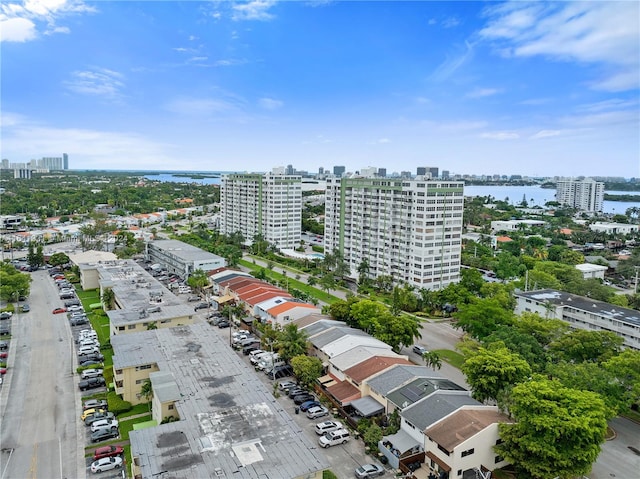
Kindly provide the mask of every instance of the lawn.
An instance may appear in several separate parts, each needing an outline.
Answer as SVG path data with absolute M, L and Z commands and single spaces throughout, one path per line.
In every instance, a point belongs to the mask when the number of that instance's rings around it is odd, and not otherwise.
M 434 350 L 433 352 L 437 353 L 441 358 L 456 368 L 460 369 L 465 360 L 464 356 L 454 351 L 444 349 Z
M 146 403 L 142 403 L 133 406 L 132 409 L 124 413 L 122 413 L 118 415 L 118 419 L 125 419 L 128 417 L 136 415 L 149 413 L 149 405 Z
M 133 429 L 134 424 L 150 421 L 152 418 L 151 414 L 147 414 L 147 415 L 133 419 L 123 421 L 119 421 L 119 429 L 121 437 L 120 441 L 125 440 L 129 440 L 129 434 Z

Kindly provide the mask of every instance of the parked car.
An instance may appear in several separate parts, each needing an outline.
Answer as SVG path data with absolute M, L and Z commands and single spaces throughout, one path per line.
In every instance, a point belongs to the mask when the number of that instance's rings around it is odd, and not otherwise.
M 84 355 L 87 354 L 92 354 L 97 353 L 99 352 L 99 348 L 95 346 L 81 346 L 78 350 L 78 356 Z
M 4 359 L 8 358 L 8 354 L 10 354 L 6 351 L 2 351 L 4 352 L 0 352 L 0 359 Z
M 339 429 L 327 433 L 319 438 L 319 445 L 324 448 L 340 444 L 345 444 L 350 438 L 349 432 L 345 429 Z
M 293 400 L 296 405 L 300 405 L 305 402 L 312 400 L 315 400 L 315 396 L 309 393 L 305 393 L 297 395 L 293 399 Z
M 91 432 L 95 432 L 102 429 L 117 429 L 119 424 L 118 419 L 112 418 L 114 419 L 101 419 L 94 421 L 91 425 Z
M 91 409 L 96 408 L 107 408 L 108 404 L 106 400 L 105 400 L 89 399 L 91 400 L 86 400 L 83 404 L 83 410 Z
M 203 309 L 207 309 L 209 306 L 209 304 L 205 302 L 203 302 L 198 304 L 194 307 L 194 311 L 197 311 Z
M 76 305 L 81 305 L 81 303 L 79 299 L 71 299 L 64 302 L 65 307 L 68 307 Z
M 97 448 L 94 452 L 93 458 L 95 462 L 96 461 L 103 458 L 118 456 L 124 454 L 124 448 L 120 446 L 109 445 L 111 446 L 106 446 Z
M 26 313 L 30 311 L 30 306 L 27 304 L 23 304 L 21 307 L 21 311 Z
M 310 400 L 305 402 L 300 405 L 300 411 L 305 412 L 312 408 L 316 406 L 320 406 L 321 404 L 319 401 L 315 400 Z
M 98 473 L 122 467 L 123 461 L 121 457 L 107 457 L 99 459 L 91 464 L 90 468 L 92 473 Z
M 0 336 L 7 336 L 11 334 L 11 330 L 10 326 L 2 325 L 4 326 L 0 326 Z
M 96 360 L 87 360 L 85 361 L 79 362 L 79 366 L 83 367 L 92 366 L 102 366 L 104 365 L 102 361 Z
M 200 297 L 196 295 L 193 295 L 188 297 L 187 301 L 190 302 L 200 301 Z
M 282 391 L 287 391 L 292 388 L 297 386 L 297 384 L 293 381 L 289 380 L 285 380 L 278 383 L 278 389 Z
M 94 443 L 104 441 L 110 439 L 119 437 L 119 431 L 116 427 L 116 429 L 102 429 L 92 433 L 90 437 L 91 442 Z
M 71 312 L 75 312 L 84 311 L 84 308 L 80 305 L 72 305 L 67 308 L 67 311 Z
M 56 308 L 51 312 L 54 314 L 59 314 L 67 312 L 67 309 L 63 307 L 59 307 L 61 308 Z
M 96 377 L 80 381 L 78 386 L 80 390 L 84 391 L 85 390 L 98 388 L 106 385 L 105 379 L 102 377 Z
M 340 421 L 327 420 L 316 424 L 315 429 L 316 434 L 320 435 L 324 435 L 329 432 L 340 429 L 344 429 L 343 425 Z
M 385 474 L 385 470 L 382 466 L 375 464 L 365 464 L 355 469 L 354 474 L 355 472 L 355 477 L 361 479 L 365 478 L 369 478 L 381 476 Z
M 284 365 L 280 366 L 277 366 L 270 371 L 267 375 L 272 379 L 278 379 L 294 375 L 293 374 L 293 368 L 289 365 Z
M 327 408 L 323 406 L 315 406 L 307 410 L 307 417 L 310 419 L 314 419 L 318 418 L 323 417 L 329 414 L 329 412 Z
M 0 350 L 7 350 L 9 346 L 8 342 L 6 341 L 0 341 Z
M 423 346 L 419 345 L 414 345 L 412 349 L 413 352 L 422 356 L 423 355 L 429 351 Z
M 108 420 L 115 419 L 115 417 L 114 413 L 110 412 L 97 412 L 87 417 L 84 421 L 85 425 L 90 426 L 95 422 L 101 420 Z
M 100 377 L 104 376 L 103 375 L 103 369 L 96 369 L 92 368 L 90 369 L 86 369 L 81 372 L 81 378 L 84 379 Z
M 247 355 L 247 356 L 253 351 L 259 350 L 259 343 L 254 343 L 247 346 L 244 346 L 242 349 L 243 355 Z
M 230 327 L 230 324 L 228 320 L 223 320 L 218 323 L 218 327 L 221 329 Z
M 104 356 L 100 353 L 90 353 L 88 354 L 84 354 L 78 355 L 78 360 L 80 363 L 88 361 L 100 361 L 100 362 L 104 361 Z
M 0 320 L 7 320 L 11 318 L 12 316 L 12 312 L 8 311 L 4 311 L 0 313 Z
M 80 417 L 81 420 L 84 421 L 90 416 L 99 412 L 103 413 L 107 412 L 106 406 L 105 408 L 91 408 L 84 410 Z
M 83 325 L 88 323 L 88 319 L 84 316 L 80 317 L 78 317 L 70 318 L 70 325 L 72 326 L 76 326 Z
M 297 395 L 304 393 L 308 393 L 308 391 L 300 386 L 294 386 L 293 388 L 289 389 L 288 394 L 289 398 L 293 398 Z

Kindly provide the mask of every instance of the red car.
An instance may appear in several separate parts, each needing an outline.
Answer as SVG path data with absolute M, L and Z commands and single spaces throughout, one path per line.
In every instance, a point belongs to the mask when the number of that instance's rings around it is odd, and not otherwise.
M 6 358 L 8 357 L 8 353 L 6 352 L 0 352 L 0 358 Z
M 96 461 L 102 458 L 117 456 L 123 455 L 124 451 L 123 447 L 119 446 L 115 446 L 111 445 L 112 446 L 106 446 L 98 448 L 94 451 L 93 460 Z
M 58 314 L 67 312 L 67 309 L 65 308 L 57 308 L 52 311 L 53 314 Z
M 6 368 L 0 368 L 0 375 L 2 375 L 6 374 L 7 370 Z

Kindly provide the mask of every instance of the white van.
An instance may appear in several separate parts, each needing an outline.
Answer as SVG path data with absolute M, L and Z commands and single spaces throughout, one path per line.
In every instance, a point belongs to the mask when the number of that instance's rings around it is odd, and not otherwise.
M 179 295 L 180 294 L 187 294 L 192 292 L 190 291 L 192 291 L 190 287 L 186 285 L 180 285 L 178 288 Z
M 250 353 L 250 362 L 255 366 L 257 366 L 261 360 L 267 356 L 272 354 L 272 353 L 264 351 L 258 352 L 256 350 L 256 354 Z
M 258 369 L 263 370 L 268 370 L 273 368 L 275 364 L 280 358 L 278 353 L 269 353 L 269 355 L 264 357 L 260 359 L 259 363 L 257 365 Z
M 333 431 L 329 432 L 319 438 L 319 445 L 324 448 L 340 444 L 345 444 L 350 438 L 349 432 L 345 429 L 340 429 Z

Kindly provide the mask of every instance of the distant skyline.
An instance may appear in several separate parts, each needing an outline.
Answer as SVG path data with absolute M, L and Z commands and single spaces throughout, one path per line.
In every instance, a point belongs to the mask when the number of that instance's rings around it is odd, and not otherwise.
M 433 166 L 459 174 L 520 174 L 530 176 L 640 176 L 640 3 L 635 1 L 557 2 L 486 2 L 280 1 L 219 2 L 32 0 L 21 2 L 8 0 L 0 3 L 2 157 L 17 163 L 68 152 L 70 169 L 209 171 L 270 171 L 273 167 L 290 165 L 310 172 L 343 164 L 349 172 L 371 167 L 414 172 L 418 166 Z

